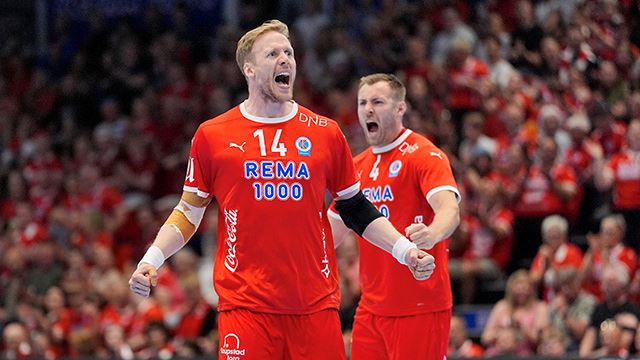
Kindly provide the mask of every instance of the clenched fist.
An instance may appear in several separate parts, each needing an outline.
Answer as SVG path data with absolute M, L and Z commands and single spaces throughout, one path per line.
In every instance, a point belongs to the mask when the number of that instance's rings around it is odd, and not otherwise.
M 435 259 L 432 255 L 422 250 L 416 249 L 412 249 L 407 252 L 406 258 L 406 262 L 408 267 L 412 273 L 415 278 L 420 281 L 428 279 L 433 273 L 435 268 Z
M 418 248 L 428 250 L 433 248 L 437 242 L 434 234 L 429 227 L 424 224 L 420 223 L 415 223 L 408 226 L 405 230 L 406 237 L 416 244 Z
M 129 281 L 129 285 L 132 292 L 140 296 L 147 297 L 149 296 L 152 287 L 156 287 L 158 279 L 157 269 L 153 265 L 143 262 L 137 268 L 133 273 Z

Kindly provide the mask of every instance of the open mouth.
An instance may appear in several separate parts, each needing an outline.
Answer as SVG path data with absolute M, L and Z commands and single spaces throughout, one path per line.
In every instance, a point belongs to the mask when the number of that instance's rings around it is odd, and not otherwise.
M 373 122 L 367 122 L 366 125 L 368 132 L 377 132 L 379 128 L 379 126 L 377 123 Z
M 288 87 L 290 84 L 291 75 L 287 73 L 280 73 L 275 76 L 274 81 L 278 84 L 283 85 Z

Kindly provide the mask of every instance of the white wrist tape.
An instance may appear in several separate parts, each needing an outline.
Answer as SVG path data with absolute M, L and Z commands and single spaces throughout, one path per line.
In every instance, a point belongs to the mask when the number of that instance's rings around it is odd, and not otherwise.
M 162 251 L 158 246 L 152 245 L 147 251 L 143 257 L 138 264 L 138 268 L 143 262 L 153 265 L 156 269 L 156 270 L 160 268 L 165 261 L 165 257 Z
M 206 208 L 202 207 L 197 207 L 192 205 L 181 199 L 175 208 L 173 208 L 177 210 L 184 214 L 184 215 L 191 224 L 195 226 L 196 230 L 197 230 L 203 217 Z
M 402 264 L 407 265 L 405 260 L 407 252 L 412 249 L 417 249 L 417 245 L 404 237 L 400 237 L 393 246 L 392 250 L 392 254 L 395 259 Z

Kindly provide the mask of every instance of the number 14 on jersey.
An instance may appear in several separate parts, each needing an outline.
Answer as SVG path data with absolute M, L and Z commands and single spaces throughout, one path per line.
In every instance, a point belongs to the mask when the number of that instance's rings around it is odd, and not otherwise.
M 277 153 L 281 156 L 285 156 L 287 152 L 287 149 L 284 143 L 279 141 L 282 133 L 282 129 L 277 129 L 271 145 L 271 153 Z M 266 144 L 265 137 L 263 129 L 257 129 L 253 134 L 254 138 L 258 138 L 259 143 L 260 147 L 260 152 L 261 156 L 267 156 Z

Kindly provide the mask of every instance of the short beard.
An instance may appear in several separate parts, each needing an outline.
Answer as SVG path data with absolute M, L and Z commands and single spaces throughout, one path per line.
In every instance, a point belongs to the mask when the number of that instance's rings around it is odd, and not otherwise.
M 268 85 L 263 86 L 260 90 L 261 93 L 267 101 L 275 103 L 282 103 L 287 102 L 292 100 L 292 96 L 291 96 L 284 98 L 279 98 L 273 91 L 271 87 L 270 88 L 271 83 L 266 84 Z
M 267 101 L 275 103 L 280 102 L 269 86 L 265 86 L 261 88 L 260 91 L 264 97 Z

